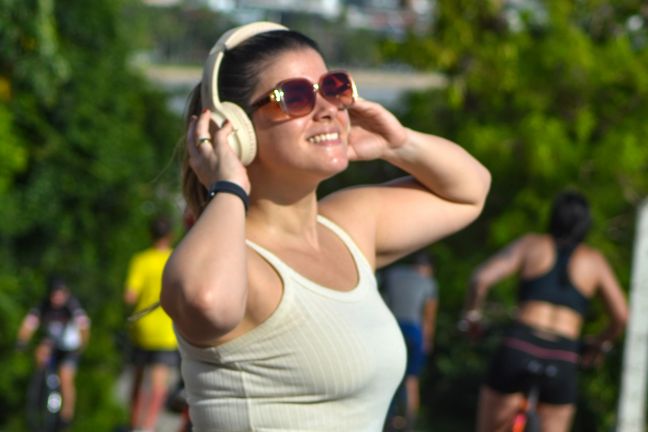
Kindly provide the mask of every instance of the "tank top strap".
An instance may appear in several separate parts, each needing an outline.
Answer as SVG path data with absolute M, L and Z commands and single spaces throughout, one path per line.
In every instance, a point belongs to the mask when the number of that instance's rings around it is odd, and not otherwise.
M 560 245 L 556 243 L 555 248 L 556 258 L 556 262 L 554 268 L 557 274 L 562 287 L 564 287 L 570 284 L 570 279 L 568 273 L 568 267 L 569 261 L 574 251 L 578 245 L 568 244 L 570 245 Z
M 358 274 L 358 287 L 362 288 L 346 292 L 337 292 L 323 287 L 304 277 L 273 253 L 263 247 L 246 238 L 246 244 L 259 254 L 263 258 L 275 269 L 286 286 L 288 281 L 298 281 L 300 284 L 329 296 L 351 299 L 365 294 L 366 283 L 370 283 L 375 280 L 374 272 L 369 262 L 349 235 L 343 229 L 333 222 L 323 216 L 317 215 L 317 221 L 330 230 L 341 240 L 353 258 Z
M 259 245 L 250 240 L 246 239 L 246 244 L 259 254 L 263 258 L 277 271 L 281 278 L 285 280 L 296 272 L 285 263 L 278 257 L 270 251 Z
M 365 256 L 347 232 L 345 231 L 331 220 L 321 215 L 318 215 L 318 221 L 336 234 L 340 238 L 352 255 L 360 273 L 360 277 L 367 276 L 374 277 L 374 271 L 369 262 Z
M 556 267 L 561 269 L 566 267 L 572 254 L 574 249 L 573 246 L 556 246 Z

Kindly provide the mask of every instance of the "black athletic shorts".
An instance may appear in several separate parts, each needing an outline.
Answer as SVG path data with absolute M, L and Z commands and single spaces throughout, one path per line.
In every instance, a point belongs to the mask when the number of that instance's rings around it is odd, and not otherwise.
M 539 401 L 550 404 L 575 404 L 577 399 L 577 377 L 580 345 L 579 341 L 557 336 L 543 334 L 529 327 L 519 323 L 515 323 L 508 329 L 500 346 L 491 362 L 486 384 L 495 391 L 506 394 L 517 393 L 527 393 L 534 382 L 539 387 Z M 530 370 L 541 370 L 541 376 L 535 375 Z
M 173 367 L 179 364 L 180 357 L 177 350 L 150 350 L 134 347 L 132 354 L 132 363 L 136 366 L 146 366 L 156 364 L 162 364 Z
M 70 351 L 57 349 L 54 349 L 53 353 L 54 359 L 54 363 L 59 366 L 65 365 L 77 369 L 80 358 L 80 352 L 77 350 Z

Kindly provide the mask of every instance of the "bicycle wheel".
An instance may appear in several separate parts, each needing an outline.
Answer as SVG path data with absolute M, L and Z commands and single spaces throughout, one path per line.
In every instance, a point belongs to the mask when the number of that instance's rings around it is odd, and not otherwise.
M 27 423 L 30 431 L 35 432 L 55 432 L 57 427 L 58 416 L 62 403 L 62 399 L 60 391 L 60 382 L 57 374 L 46 367 L 37 371 L 33 376 L 29 384 L 27 394 Z

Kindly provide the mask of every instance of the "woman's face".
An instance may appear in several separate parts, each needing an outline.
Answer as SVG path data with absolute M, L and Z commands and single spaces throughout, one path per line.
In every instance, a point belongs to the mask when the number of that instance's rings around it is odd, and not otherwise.
M 262 108 L 254 112 L 252 116 L 258 142 L 258 152 L 257 163 L 265 167 L 276 167 L 278 172 L 287 173 L 296 168 L 302 174 L 307 173 L 326 178 L 345 169 L 348 165 L 347 150 L 347 137 L 350 123 L 347 111 L 341 110 L 326 100 L 318 93 L 313 111 L 305 116 L 283 120 L 275 120 Z M 318 82 L 321 76 L 328 70 L 321 56 L 314 50 L 306 48 L 295 51 L 286 51 L 266 66 L 252 97 L 253 101 L 269 93 L 281 81 L 293 78 L 305 78 L 314 83 Z

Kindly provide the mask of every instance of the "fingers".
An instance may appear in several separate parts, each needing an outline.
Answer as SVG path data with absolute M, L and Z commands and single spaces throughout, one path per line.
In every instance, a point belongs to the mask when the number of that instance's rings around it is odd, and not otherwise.
M 217 144 L 216 149 L 220 157 L 226 157 L 226 154 L 222 153 L 224 152 L 238 159 L 230 145 L 228 145 L 230 136 L 234 131 L 232 123 L 227 120 L 225 120 L 221 127 L 215 131 L 214 136 Z
M 195 119 L 194 126 L 192 133 L 190 130 L 191 137 L 189 137 L 188 141 L 193 141 L 193 144 L 199 148 L 204 145 L 211 145 L 211 135 L 210 131 L 211 115 L 209 110 L 205 110 Z
M 241 178 L 240 184 L 247 184 L 246 172 L 235 151 L 228 145 L 229 137 L 233 132 L 232 123 L 226 120 L 220 128 L 213 122 L 210 111 L 205 111 L 198 115 L 191 117 L 187 128 L 186 145 L 186 151 L 189 157 L 188 162 L 201 184 L 207 187 L 220 179 Z
M 375 109 L 382 107 L 380 104 L 358 97 L 351 106 L 348 107 L 349 113 L 363 113 Z
M 188 144 L 201 150 L 205 150 L 211 148 L 219 148 L 221 143 L 227 143 L 229 135 L 233 132 L 233 128 L 230 122 L 226 120 L 219 129 L 211 119 L 210 112 L 206 110 L 198 116 L 193 116 L 190 122 L 187 139 Z

